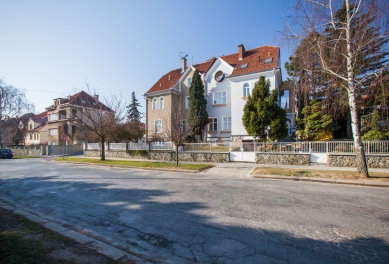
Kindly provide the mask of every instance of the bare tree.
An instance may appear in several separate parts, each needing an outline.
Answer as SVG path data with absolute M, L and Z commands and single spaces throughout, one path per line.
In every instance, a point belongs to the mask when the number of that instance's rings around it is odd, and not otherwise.
M 0 79 L 0 128 L 3 123 L 1 121 L 5 117 L 12 118 L 28 111 L 34 112 L 34 105 L 28 102 L 25 96 L 25 93 L 19 89 L 7 84 Z
M 126 103 L 123 99 L 121 95 L 117 96 L 113 95 L 109 97 L 103 97 L 103 102 L 100 101 L 98 96 L 90 96 L 91 90 L 87 84 L 89 94 L 81 99 L 83 107 L 79 114 L 79 117 L 77 121 L 79 127 L 85 128 L 99 137 L 101 144 L 101 160 L 105 160 L 105 142 L 112 130 L 114 130 L 125 118 L 125 111 Z
M 387 60 L 383 65 L 372 67 L 361 71 L 361 58 L 366 57 L 366 50 L 376 49 L 375 43 L 387 40 L 389 36 L 388 25 L 388 18 L 389 2 L 385 0 L 346 0 L 342 1 L 322 0 L 296 0 L 296 14 L 292 19 L 291 23 L 287 23 L 284 35 L 291 43 L 298 44 L 309 35 L 310 39 L 306 44 L 306 52 L 317 56 L 320 65 L 316 69 L 308 68 L 302 69 L 310 74 L 317 70 L 337 79 L 332 85 L 347 90 L 347 96 L 351 117 L 351 124 L 356 154 L 357 172 L 364 177 L 369 177 L 365 155 L 362 145 L 357 106 L 358 93 L 363 93 L 367 85 L 379 78 L 388 67 Z M 376 50 L 371 59 L 382 61 L 382 50 Z M 371 34 L 373 27 L 378 27 L 377 34 Z M 336 12 L 342 9 L 344 10 L 343 15 Z
M 164 113 L 170 113 L 160 117 L 164 125 L 163 130 L 163 137 L 171 142 L 175 144 L 176 162 L 176 166 L 178 166 L 179 162 L 178 148 L 184 143 L 186 139 L 189 134 L 187 122 L 188 115 L 188 111 L 185 107 L 185 102 L 181 94 L 172 94 L 171 99 L 171 105 L 166 107 L 170 108 Z

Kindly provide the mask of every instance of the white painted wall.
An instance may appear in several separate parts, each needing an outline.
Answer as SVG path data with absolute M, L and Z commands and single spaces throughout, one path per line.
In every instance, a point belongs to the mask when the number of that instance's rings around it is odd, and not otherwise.
M 278 89 L 281 80 L 280 76 L 279 71 L 269 71 L 240 76 L 229 78 L 229 81 L 231 85 L 231 96 L 232 100 L 231 104 L 232 122 L 232 127 L 231 136 L 239 136 L 248 135 L 242 123 L 243 109 L 246 102 L 243 93 L 243 85 L 247 82 L 250 86 L 250 92 L 254 88 L 255 84 L 259 79 L 260 76 L 265 76 L 265 78 L 270 80 L 271 90 Z
M 208 114 L 210 118 L 217 118 L 217 133 L 207 133 L 207 137 L 230 137 L 230 133 L 222 132 L 222 117 L 231 117 L 231 104 L 232 100 L 231 91 L 231 86 L 230 82 L 227 77 L 229 77 L 233 70 L 233 68 L 219 58 L 213 65 L 207 73 L 205 77 L 206 87 L 206 98 L 208 103 L 207 108 Z M 220 106 L 213 106 L 213 96 L 214 92 L 219 92 L 221 91 L 226 91 L 226 95 L 227 101 L 226 105 Z M 217 82 L 214 77 L 216 72 L 221 71 L 225 74 L 224 80 L 220 82 Z M 208 131 L 208 125 L 206 129 Z

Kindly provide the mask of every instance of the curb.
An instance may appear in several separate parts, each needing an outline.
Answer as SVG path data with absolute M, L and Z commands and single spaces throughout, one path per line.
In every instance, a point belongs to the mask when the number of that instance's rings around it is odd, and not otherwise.
M 10 211 L 14 213 L 22 216 L 28 219 L 33 222 L 40 224 L 45 227 L 61 235 L 71 239 L 83 245 L 85 245 L 89 248 L 96 251 L 105 256 L 117 261 L 129 260 L 134 261 L 137 263 L 150 263 L 130 253 L 101 241 L 95 239 L 75 231 L 67 228 L 59 224 L 27 211 L 23 209 L 4 201 L 4 199 L 0 199 L 0 207 L 6 210 Z
M 58 161 L 52 160 L 55 162 L 59 162 L 71 164 L 90 165 L 96 166 L 107 167 L 125 168 L 132 169 L 150 170 L 161 171 L 179 172 L 192 173 L 199 173 L 202 171 L 198 170 L 176 169 L 159 168 L 145 167 L 130 166 L 112 165 L 108 165 L 92 163 L 82 162 L 76 162 L 62 161 Z
M 361 180 L 344 180 L 340 179 L 322 178 L 316 178 L 312 177 L 312 178 L 307 177 L 289 176 L 270 175 L 262 174 L 254 174 L 250 176 L 254 178 L 271 179 L 293 180 L 296 181 L 307 181 L 323 183 L 339 184 L 348 185 L 368 186 L 369 187 L 384 187 L 389 188 L 389 181 L 388 183 L 384 182 L 376 182 Z

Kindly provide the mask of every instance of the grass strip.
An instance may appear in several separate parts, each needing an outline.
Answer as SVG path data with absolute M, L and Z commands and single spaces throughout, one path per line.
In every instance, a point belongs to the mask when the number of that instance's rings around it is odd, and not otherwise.
M 329 178 L 336 179 L 355 180 L 360 179 L 356 171 L 348 171 L 326 170 L 320 170 L 298 169 L 283 168 L 261 167 L 257 167 L 253 173 L 254 174 L 278 175 L 283 176 L 291 176 L 306 177 Z M 375 172 L 369 172 L 370 176 L 375 177 L 387 177 L 388 175 L 387 173 Z M 389 178 L 381 178 L 380 181 L 389 181 Z
M 89 158 L 64 157 L 66 158 L 56 158 L 55 161 L 68 162 L 75 162 L 88 163 L 105 165 L 112 166 L 127 166 L 131 167 L 152 168 L 173 169 L 177 169 L 196 170 L 200 171 L 211 168 L 215 165 L 209 164 L 193 164 L 181 163 L 177 167 L 175 163 L 171 162 L 144 161 L 137 161 L 115 160 L 104 160 Z
M 10 211 L 0 208 L 0 263 L 84 263 L 87 258 L 96 261 L 93 263 L 117 263 L 114 260 L 102 255 L 71 239 L 56 233 L 40 225 Z

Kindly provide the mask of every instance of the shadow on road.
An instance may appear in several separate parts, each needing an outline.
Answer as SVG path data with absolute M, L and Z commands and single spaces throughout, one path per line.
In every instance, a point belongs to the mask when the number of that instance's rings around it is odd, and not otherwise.
M 149 261 L 163 263 L 167 262 L 240 263 L 269 263 L 285 261 L 289 263 L 389 263 L 389 245 L 384 240 L 371 237 L 346 238 L 335 241 L 327 241 L 320 239 L 314 239 L 315 235 L 297 236 L 290 232 L 269 230 L 261 227 L 248 227 L 235 216 L 228 216 L 222 221 L 210 212 L 206 216 L 202 211 L 209 209 L 205 204 L 196 201 L 196 197 L 186 197 L 193 202 L 181 201 L 171 202 L 171 197 L 176 193 L 144 188 L 131 188 L 131 183 L 123 187 L 109 183 L 103 183 L 104 179 L 99 178 L 97 183 L 86 182 L 91 178 L 67 180 L 58 176 L 35 177 L 0 179 L 0 196 L 26 209 L 31 210 L 45 217 L 59 220 L 68 227 L 93 236 L 127 250 L 137 256 Z

